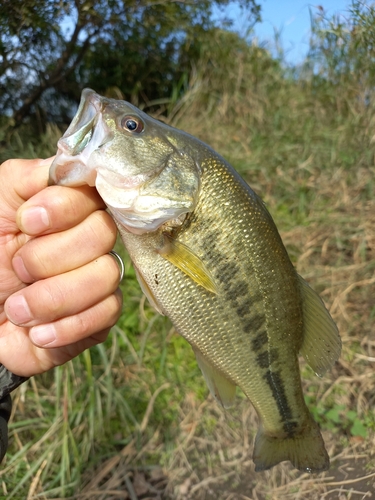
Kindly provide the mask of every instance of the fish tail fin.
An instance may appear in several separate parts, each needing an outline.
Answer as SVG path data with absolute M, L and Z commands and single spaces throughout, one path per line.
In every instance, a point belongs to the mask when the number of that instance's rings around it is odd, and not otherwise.
M 261 427 L 256 437 L 254 445 L 253 460 L 255 464 L 255 471 L 261 471 L 266 470 L 283 461 L 288 460 L 298 469 L 305 472 L 321 472 L 329 469 L 329 458 L 318 426 L 311 418 L 307 425 L 300 434 L 295 434 L 291 437 L 278 437 L 267 435 Z

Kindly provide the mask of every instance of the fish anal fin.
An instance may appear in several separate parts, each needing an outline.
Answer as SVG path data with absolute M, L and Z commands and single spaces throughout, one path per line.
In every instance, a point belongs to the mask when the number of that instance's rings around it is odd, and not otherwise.
M 141 288 L 143 293 L 144 293 L 150 304 L 156 311 L 162 315 L 165 315 L 158 303 L 155 297 L 147 283 L 144 279 L 140 272 L 135 268 L 135 270 L 136 276 Z
M 254 445 L 253 460 L 255 464 L 255 470 L 257 472 L 269 469 L 274 466 L 283 461 L 289 460 L 297 470 L 308 472 L 321 472 L 329 469 L 329 457 L 325 448 L 323 439 L 318 426 L 315 422 L 311 420 L 311 424 L 304 428 L 303 432 L 292 437 L 278 436 L 268 436 L 261 427 L 256 437 Z
M 164 246 L 157 250 L 159 254 L 183 272 L 198 284 L 207 290 L 213 293 L 217 293 L 216 285 L 210 273 L 200 258 L 194 254 L 194 253 L 189 247 L 168 235 L 169 234 L 164 234 Z
M 233 405 L 236 391 L 236 386 L 209 363 L 205 360 L 203 356 L 199 351 L 194 349 L 198 365 L 200 368 L 205 379 L 211 394 L 224 408 L 228 408 Z
M 318 376 L 322 376 L 339 358 L 341 350 L 341 339 L 336 325 L 320 297 L 309 285 L 303 278 L 299 276 L 302 294 L 304 327 L 303 342 L 301 348 L 301 353 L 309 365 Z

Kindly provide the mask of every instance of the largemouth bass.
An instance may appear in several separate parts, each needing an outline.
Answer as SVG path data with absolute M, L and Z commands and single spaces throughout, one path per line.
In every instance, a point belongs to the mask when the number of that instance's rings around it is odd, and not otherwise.
M 303 471 L 318 472 L 328 469 L 329 460 L 319 428 L 312 418 L 305 404 L 301 386 L 298 356 L 300 351 L 316 373 L 321 376 L 339 358 L 341 343 L 337 328 L 320 298 L 295 271 L 273 221 L 263 202 L 223 158 L 199 140 L 152 118 L 127 102 L 102 97 L 89 89 L 85 89 L 75 118 L 58 143 L 58 152 L 50 170 L 50 184 L 78 186 L 86 183 L 96 187 L 113 217 L 134 265 L 140 285 L 151 303 L 160 313 L 169 317 L 177 330 L 191 345 L 212 395 L 225 407 L 230 407 L 238 385 L 254 406 L 260 419 L 260 427 L 255 440 L 253 458 L 257 471 L 268 469 L 284 460 L 290 460 L 295 467 Z

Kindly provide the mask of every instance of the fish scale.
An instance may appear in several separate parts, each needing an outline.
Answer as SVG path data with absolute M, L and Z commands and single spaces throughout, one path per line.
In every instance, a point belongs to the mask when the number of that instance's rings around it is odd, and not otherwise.
M 142 289 L 156 309 L 170 318 L 176 329 L 191 345 L 212 394 L 226 408 L 233 403 L 236 386 L 240 387 L 256 409 L 261 424 L 255 440 L 253 457 L 257 471 L 267 469 L 284 460 L 290 460 L 299 470 L 319 472 L 328 468 L 329 460 L 319 428 L 310 415 L 303 398 L 298 361 L 299 350 L 319 376 L 334 363 L 340 352 L 341 342 L 335 325 L 319 297 L 295 271 L 273 221 L 263 202 L 225 160 L 206 145 L 188 134 L 158 122 L 128 103 L 100 97 L 91 90 L 85 90 L 76 117 L 59 143 L 59 150 L 50 172 L 51 182 L 71 186 L 89 183 L 96 177 L 95 184 L 114 219 L 134 265 Z

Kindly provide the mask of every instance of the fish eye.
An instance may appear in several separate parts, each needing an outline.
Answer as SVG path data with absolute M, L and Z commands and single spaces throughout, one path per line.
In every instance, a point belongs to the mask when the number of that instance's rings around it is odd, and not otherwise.
M 133 116 L 126 116 L 122 118 L 121 123 L 121 127 L 124 129 L 134 133 L 140 133 L 144 130 L 144 125 L 142 121 L 138 118 Z

